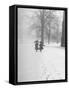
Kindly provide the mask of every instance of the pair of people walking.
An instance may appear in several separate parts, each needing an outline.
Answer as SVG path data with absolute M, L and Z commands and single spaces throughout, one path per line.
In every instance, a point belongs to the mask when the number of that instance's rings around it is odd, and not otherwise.
M 35 47 L 36 53 L 39 49 L 41 53 L 42 49 L 43 51 L 43 46 L 44 46 L 42 41 L 39 42 L 37 39 L 35 42 Z

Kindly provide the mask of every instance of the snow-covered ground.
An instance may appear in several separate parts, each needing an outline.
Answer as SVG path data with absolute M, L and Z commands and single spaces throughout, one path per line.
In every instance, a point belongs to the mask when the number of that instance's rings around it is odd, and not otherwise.
M 31 40 L 29 39 L 25 40 L 24 39 L 23 43 L 18 42 L 18 80 L 19 82 L 28 81 L 32 81 L 47 80 L 54 80 L 65 79 L 65 49 L 59 46 L 61 44 L 58 44 L 58 45 L 54 43 L 54 44 L 52 43 L 48 45 L 49 44 L 46 44 L 43 51 L 41 53 L 40 51 L 36 52 L 35 50 L 34 39 Z

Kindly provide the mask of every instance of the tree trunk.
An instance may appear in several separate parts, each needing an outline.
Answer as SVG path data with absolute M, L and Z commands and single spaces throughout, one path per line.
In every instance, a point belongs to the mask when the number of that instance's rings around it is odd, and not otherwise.
M 44 9 L 42 12 L 41 23 L 41 42 L 44 43 Z
M 48 37 L 48 45 L 50 42 L 50 38 L 51 32 L 50 27 L 50 23 L 49 21 L 49 26 Z
M 65 12 L 63 15 L 63 19 L 62 28 L 62 33 L 61 42 L 61 46 L 64 47 L 65 47 L 65 14 L 64 16 Z
M 48 38 L 48 45 L 50 42 L 50 28 L 49 26 Z
M 56 36 L 57 40 L 56 42 L 58 45 L 59 39 L 58 41 L 59 33 L 58 35 L 59 32 L 57 28 L 56 33 L 57 38 Z

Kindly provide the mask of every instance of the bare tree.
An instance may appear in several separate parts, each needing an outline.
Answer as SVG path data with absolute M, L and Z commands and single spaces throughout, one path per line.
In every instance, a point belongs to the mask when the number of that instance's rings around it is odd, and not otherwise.
M 32 23 L 32 29 L 34 29 L 36 31 L 36 36 L 40 38 L 41 40 L 44 43 L 44 40 L 47 40 L 48 41 L 48 45 L 50 43 L 52 34 L 51 31 L 53 30 L 53 31 L 56 31 L 56 33 L 54 32 L 54 34 L 53 35 L 56 35 L 56 38 L 55 38 L 57 43 L 58 43 L 58 36 L 59 36 L 59 21 L 58 21 L 58 16 L 56 16 L 56 14 L 55 14 L 56 11 L 55 10 L 45 10 L 45 9 L 39 9 L 39 10 L 37 10 L 34 12 L 34 16 L 33 16 L 36 19 L 33 21 L 33 23 Z M 52 28 L 53 27 L 53 28 Z M 54 29 L 54 30 L 53 29 Z
M 44 19 L 45 11 L 43 9 L 41 13 L 40 11 L 41 15 L 40 13 L 41 17 L 41 40 L 43 44 L 44 42 L 44 28 L 45 20 L 44 22 L 45 17 Z

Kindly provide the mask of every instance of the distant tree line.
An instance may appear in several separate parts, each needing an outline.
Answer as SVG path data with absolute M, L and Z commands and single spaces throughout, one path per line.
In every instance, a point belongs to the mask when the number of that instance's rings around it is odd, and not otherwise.
M 41 9 L 43 10 L 39 10 L 34 13 L 35 15 L 34 14 L 35 17 L 33 18 L 36 18 L 35 21 L 34 20 L 31 26 L 32 29 L 36 31 L 36 37 L 41 39 L 41 41 L 46 42 L 49 44 L 50 42 L 54 42 L 58 43 L 61 42 L 61 46 L 66 46 L 64 45 L 65 43 L 65 39 L 64 41 L 65 37 L 65 21 L 63 17 L 62 28 L 62 30 L 59 29 L 59 19 L 57 15 L 55 15 L 56 10 L 49 10 Z M 63 16 L 64 18 L 64 15 Z

